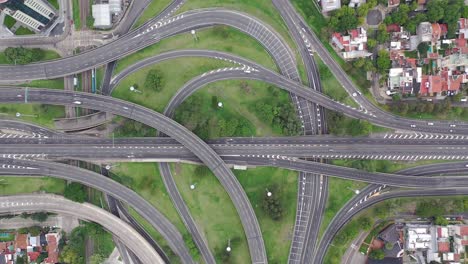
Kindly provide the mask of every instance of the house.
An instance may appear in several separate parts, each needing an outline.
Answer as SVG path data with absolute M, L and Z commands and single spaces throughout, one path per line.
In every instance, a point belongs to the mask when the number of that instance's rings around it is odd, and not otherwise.
M 417 30 L 418 40 L 421 42 L 431 42 L 432 40 L 432 27 L 431 23 L 427 22 L 422 22 L 418 25 Z
M 347 35 L 344 36 L 340 33 L 336 32 L 332 34 L 331 43 L 337 50 L 341 52 L 342 57 L 347 60 L 349 59 L 353 59 L 361 57 L 367 57 L 373 55 L 367 51 L 367 31 L 361 27 L 356 29 L 350 30 Z
M 405 31 L 403 27 L 398 27 L 397 31 L 396 29 L 395 31 L 395 27 L 388 28 L 392 25 L 387 26 L 387 31 L 391 30 L 391 34 L 390 47 L 391 50 L 410 50 L 411 48 L 411 43 L 410 39 L 411 35 L 408 31 Z
M 58 262 L 59 249 L 58 248 L 58 242 L 60 239 L 60 234 L 58 233 L 47 233 L 46 236 L 48 247 L 47 246 L 48 253 L 48 257 L 43 261 L 47 264 L 54 264 Z
M 431 24 L 432 30 L 432 42 L 435 43 L 443 36 L 445 37 L 448 31 L 448 28 L 446 24 L 433 23 Z
M 431 232 L 430 231 L 430 227 L 425 225 L 407 225 L 407 230 L 406 249 L 412 251 L 431 248 L 432 236 Z
M 341 0 L 321 0 L 322 12 L 325 13 L 341 8 Z
M 28 244 L 28 234 L 17 234 L 14 242 L 14 246 L 15 250 L 19 251 L 26 250 L 27 250 Z
M 458 28 L 457 35 L 458 33 L 458 38 L 465 39 L 465 40 L 468 39 L 468 18 L 460 18 L 458 22 Z
M 420 69 L 422 68 L 417 69 L 413 68 L 391 68 L 389 72 L 388 83 L 390 90 L 399 90 L 403 94 L 411 94 L 415 93 L 415 87 L 419 91 L 420 75 Z

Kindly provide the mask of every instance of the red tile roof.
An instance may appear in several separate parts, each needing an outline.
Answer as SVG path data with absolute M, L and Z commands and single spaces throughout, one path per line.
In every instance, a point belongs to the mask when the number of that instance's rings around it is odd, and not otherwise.
M 389 31 L 389 33 L 392 32 L 399 32 L 400 30 L 400 26 L 397 24 L 391 24 L 389 25 L 388 25 L 386 29 L 388 33 Z
M 458 38 L 460 39 L 455 39 L 456 45 L 456 47 L 460 47 L 459 48 L 467 46 L 466 45 L 466 41 L 467 40 L 463 39 Z
M 418 0 L 418 4 L 421 5 L 427 4 L 426 3 L 426 1 L 428 0 Z
M 349 32 L 350 35 L 353 39 L 358 37 L 359 35 L 359 33 L 357 29 L 354 29 Z
M 388 0 L 388 6 L 400 5 L 398 4 L 400 4 L 400 0 Z
M 437 76 L 437 75 L 435 76 L 429 76 L 429 83 L 430 87 L 429 91 L 432 93 L 440 93 L 442 90 L 442 81 L 441 76 Z
M 462 225 L 464 226 L 460 226 L 460 236 L 468 236 L 468 225 Z
M 18 234 L 16 235 L 15 244 L 15 249 L 21 248 L 19 249 L 25 250 L 27 249 L 28 243 L 27 238 L 28 240 L 28 235 L 26 234 Z
M 28 255 L 30 259 L 30 261 L 36 261 L 40 254 L 40 252 L 28 252 Z
M 427 95 L 429 92 L 429 80 L 428 82 L 429 76 L 425 75 L 422 75 L 421 82 L 420 90 L 420 94 Z
M 438 251 L 441 253 L 445 253 L 449 252 L 450 248 L 449 242 L 438 242 Z
M 56 236 L 48 234 L 46 236 L 48 244 L 48 257 L 44 260 L 46 264 L 47 263 L 54 264 L 58 262 L 58 248 Z

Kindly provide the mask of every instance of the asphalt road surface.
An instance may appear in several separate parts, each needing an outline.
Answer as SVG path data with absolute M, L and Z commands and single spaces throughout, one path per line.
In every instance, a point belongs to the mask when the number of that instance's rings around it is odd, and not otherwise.
M 88 203 L 76 203 L 59 196 L 53 195 L 35 194 L 33 195 L 26 195 L 4 196 L 0 196 L 0 213 L 11 213 L 18 214 L 24 212 L 31 212 L 44 211 L 71 215 L 84 220 L 96 222 L 101 225 L 115 236 L 116 236 L 131 250 L 136 254 L 144 264 L 164 263 L 160 257 L 143 237 L 142 237 L 126 223 L 104 210 Z

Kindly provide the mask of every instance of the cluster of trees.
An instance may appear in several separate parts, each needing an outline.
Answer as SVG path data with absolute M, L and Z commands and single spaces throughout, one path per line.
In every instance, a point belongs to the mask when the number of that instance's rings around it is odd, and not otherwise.
M 385 255 L 384 251 L 382 250 L 384 249 L 374 249 L 368 254 L 369 258 L 373 259 L 380 260 L 384 259 Z
M 331 134 L 340 135 L 347 135 L 356 136 L 367 135 L 372 132 L 372 124 L 364 120 L 355 119 L 347 118 L 343 114 L 332 111 L 327 111 L 326 115 L 327 119 L 328 129 Z
M 30 233 L 33 236 L 37 236 L 41 234 L 42 230 L 42 228 L 38 226 L 33 226 L 31 227 L 26 227 L 18 229 L 18 233 L 22 234 L 26 234 Z
M 191 255 L 194 259 L 199 259 L 200 255 L 199 251 L 191 235 L 187 233 L 186 232 L 183 236 L 183 239 L 188 248 Z
M 32 62 L 41 60 L 44 56 L 44 51 L 40 49 L 36 48 L 32 49 L 29 49 L 21 47 L 8 47 L 10 48 L 6 48 L 4 52 L 7 62 L 11 64 L 27 64 Z
M 254 110 L 256 115 L 267 124 L 271 124 L 275 128 L 279 128 L 286 135 L 298 135 L 302 130 L 300 121 L 298 119 L 297 114 L 292 104 L 288 102 L 286 104 L 279 102 L 265 101 L 261 100 L 255 104 L 255 108 Z
M 21 214 L 21 217 L 25 219 L 30 218 L 33 220 L 41 222 L 45 222 L 48 218 L 48 213 L 46 212 L 40 212 L 29 214 L 25 212 Z
M 164 82 L 164 76 L 162 72 L 158 69 L 151 69 L 146 76 L 146 78 L 144 84 L 146 88 L 149 88 L 155 90 L 156 92 L 160 92 L 163 88 Z
M 140 122 L 128 119 L 126 119 L 114 130 L 115 136 L 119 137 L 123 136 L 144 137 L 148 137 L 155 136 L 157 131 L 153 128 L 141 123 Z
M 85 202 L 87 196 L 86 193 L 85 186 L 79 183 L 78 183 L 73 182 L 67 185 L 66 186 L 64 192 L 64 197 L 73 201 L 81 203 Z
M 377 69 L 380 73 L 385 74 L 383 73 L 388 73 L 388 71 L 391 67 L 391 63 L 390 56 L 388 51 L 384 49 L 378 51 L 378 54 L 376 62 Z
M 86 222 L 85 224 L 80 226 L 73 229 L 68 238 L 63 232 L 62 238 L 59 244 L 59 250 L 61 248 L 60 261 L 66 263 L 81 264 L 85 264 L 85 258 L 82 256 L 85 256 L 85 240 L 87 236 L 97 241 L 102 242 L 103 235 L 108 235 L 111 240 L 111 235 L 106 232 L 100 225 L 92 222 Z M 106 255 L 111 252 L 104 252 L 107 251 L 112 251 L 114 247 L 106 249 L 100 247 L 95 250 L 94 254 L 90 258 L 90 264 L 98 264 L 102 263 L 105 259 Z
M 437 103 L 421 101 L 413 101 L 409 102 L 405 101 L 399 101 L 390 105 L 391 112 L 397 113 L 404 116 L 410 113 L 413 114 L 426 114 L 441 115 L 445 115 L 451 112 L 456 116 L 463 116 L 468 115 L 468 109 L 460 107 L 451 107 L 451 98 L 447 98 Z
M 464 212 L 468 210 L 468 199 L 465 197 L 453 197 L 451 198 L 442 198 L 426 200 L 418 202 L 417 204 L 415 213 L 419 216 L 424 217 L 435 217 L 436 222 L 439 216 L 446 214 Z M 445 222 L 441 221 L 442 225 Z M 439 221 L 441 220 L 439 217 Z
M 280 191 L 278 187 L 279 186 L 270 186 L 267 189 L 273 194 L 270 196 L 268 196 L 267 193 L 264 194 L 262 202 L 262 208 L 273 220 L 277 220 L 281 219 L 284 209 L 283 211 L 283 206 L 280 199 L 281 195 Z
M 410 11 L 417 9 L 418 5 L 417 1 L 413 1 L 409 4 L 400 4 L 397 9 L 384 19 L 384 23 L 387 25 L 394 23 L 405 27 L 405 29 L 415 35 L 417 27 L 421 22 L 427 21 L 432 22 L 439 22 L 448 24 L 448 37 L 454 38 L 457 27 L 457 22 L 460 17 L 468 17 L 468 7 L 464 6 L 463 0 L 433 0 L 428 2 L 427 6 L 427 13 L 419 12 L 410 18 Z
M 204 107 L 210 105 L 210 103 L 206 97 L 196 93 L 187 99 L 177 110 L 175 116 L 175 120 L 184 125 L 188 129 L 192 131 L 200 137 L 204 139 L 221 137 L 226 136 L 252 136 L 255 132 L 253 125 L 246 119 L 232 114 L 227 110 L 228 109 L 215 107 L 213 103 L 215 100 L 217 106 L 217 100 L 211 99 L 211 107 Z
M 363 4 L 362 4 L 357 8 L 349 7 L 344 1 L 341 8 L 332 12 L 329 22 L 329 27 L 335 31 L 343 33 L 350 29 L 356 28 L 359 25 L 364 23 L 366 17 L 369 10 L 373 8 L 377 5 L 377 0 L 370 0 Z

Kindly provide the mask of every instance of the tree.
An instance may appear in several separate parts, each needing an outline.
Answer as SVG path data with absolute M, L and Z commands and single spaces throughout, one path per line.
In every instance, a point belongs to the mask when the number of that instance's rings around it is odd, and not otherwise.
M 79 183 L 76 183 L 72 182 L 65 187 L 64 193 L 64 197 L 71 200 L 76 202 L 83 203 L 86 199 L 86 194 L 84 186 Z
M 370 252 L 369 257 L 369 258 L 379 260 L 384 259 L 385 255 L 384 251 L 381 249 L 374 249 Z
M 427 7 L 427 17 L 430 22 L 436 22 L 440 20 L 444 17 L 444 9 L 447 5 L 447 2 L 443 0 L 432 0 L 428 2 Z
M 358 68 L 362 68 L 365 65 L 366 59 L 365 59 L 361 57 L 362 58 L 359 58 L 354 61 L 353 60 L 353 65 Z
M 377 35 L 376 39 L 377 39 L 378 42 L 382 44 L 383 43 L 387 42 L 389 39 L 389 34 L 386 29 L 386 26 L 384 24 L 380 24 L 378 28 Z
M 21 47 L 14 47 L 16 48 L 8 47 L 10 48 L 6 48 L 4 52 L 7 62 L 11 64 L 27 64 L 36 61 L 40 60 L 43 56 L 43 51 L 39 49 L 28 49 Z
M 388 51 L 384 50 L 380 50 L 378 53 L 377 62 L 377 69 L 378 69 L 380 73 L 386 73 L 391 66 L 391 62 L 390 60 Z
M 448 225 L 448 220 L 445 218 L 441 216 L 437 216 L 435 219 L 435 222 L 433 222 L 437 225 L 446 226 Z
M 29 228 L 29 232 L 31 235 L 32 236 L 36 236 L 40 235 L 42 230 L 41 227 L 37 226 L 33 226 Z
M 18 231 L 19 234 L 28 234 L 29 233 L 29 229 L 26 227 L 22 227 L 24 228 L 19 228 Z
M 358 24 L 358 19 L 355 12 L 354 8 L 352 8 L 348 6 L 344 6 L 340 9 L 339 9 L 332 13 L 329 23 L 329 26 L 335 30 L 335 31 L 344 33 L 345 32 L 350 29 L 356 28 Z
M 45 222 L 48 218 L 48 213 L 46 212 L 37 212 L 39 213 L 34 213 L 31 215 L 31 219 L 34 220 L 41 222 Z
M 146 77 L 145 82 L 144 84 L 146 88 L 150 88 L 156 90 L 154 91 L 159 92 L 162 90 L 163 86 L 163 74 L 160 70 L 156 69 L 151 69 L 148 73 Z
M 368 38 L 367 45 L 368 49 L 370 50 L 374 48 L 376 45 L 377 47 L 377 40 L 370 38 Z
M 90 258 L 90 263 L 93 264 L 100 264 L 104 262 L 105 261 L 105 257 L 103 255 L 99 254 L 93 254 Z
M 426 57 L 428 55 L 426 55 L 428 51 L 429 47 L 428 43 L 424 42 L 421 42 L 417 47 L 418 51 L 422 57 Z
M 269 197 L 266 192 L 263 197 L 262 207 L 265 212 L 274 220 L 279 220 L 281 217 L 283 213 L 283 208 L 280 199 L 280 192 L 278 187 L 276 186 L 269 186 L 267 189 L 273 194 Z

